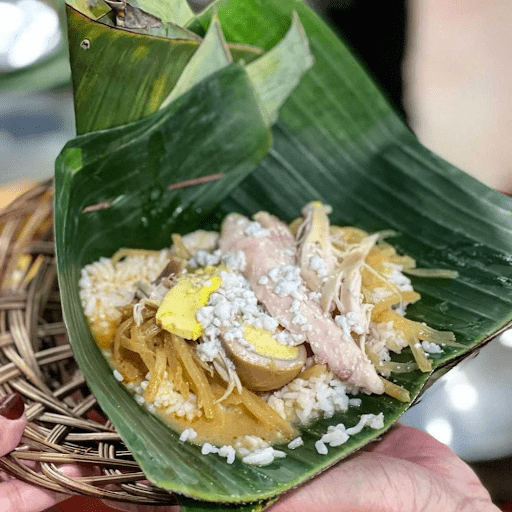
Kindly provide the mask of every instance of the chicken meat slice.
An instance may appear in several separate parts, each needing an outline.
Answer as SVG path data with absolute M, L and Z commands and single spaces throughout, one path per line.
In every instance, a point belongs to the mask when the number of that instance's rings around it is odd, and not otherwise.
M 296 264 L 295 241 L 293 235 L 286 225 L 276 217 L 261 211 L 253 217 L 262 229 L 254 229 L 254 222 L 239 214 L 231 214 L 226 217 L 222 225 L 219 247 L 224 254 L 243 250 L 246 262 L 244 274 L 259 301 L 264 304 L 270 314 L 291 333 L 298 344 L 307 339 L 319 363 L 327 363 L 330 369 L 343 380 L 368 392 L 380 394 L 384 392 L 382 382 L 371 362 L 351 338 L 347 339 L 343 331 L 328 313 L 323 312 L 318 301 L 309 297 L 309 291 L 300 276 L 300 269 Z
M 369 331 L 373 305 L 364 303 L 362 291 L 362 276 L 361 272 L 366 258 L 371 249 L 375 244 L 379 235 L 375 234 L 364 238 L 356 247 L 347 252 L 340 264 L 328 277 L 323 287 L 320 302 L 321 307 L 324 312 L 330 311 L 335 306 L 340 314 L 335 319 L 336 323 L 343 329 L 345 337 L 352 336 L 359 340 L 359 345 L 362 351 L 365 351 L 366 336 Z
M 299 227 L 296 236 L 298 244 L 298 263 L 301 269 L 301 274 L 308 287 L 313 291 L 320 291 L 328 275 L 334 270 L 336 263 L 336 259 L 333 253 L 330 240 L 329 229 L 330 227 L 329 216 L 332 210 L 330 206 L 325 205 L 318 201 L 314 201 L 309 203 L 302 209 L 303 221 Z

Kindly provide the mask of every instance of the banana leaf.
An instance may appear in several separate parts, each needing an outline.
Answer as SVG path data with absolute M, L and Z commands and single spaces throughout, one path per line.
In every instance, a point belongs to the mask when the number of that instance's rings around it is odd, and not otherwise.
M 199 49 L 200 39 L 159 37 L 113 27 L 105 23 L 109 13 L 97 5 L 94 12 L 89 9 L 88 2 L 75 0 L 67 6 L 70 62 L 73 71 L 72 79 L 75 102 L 76 126 L 78 134 L 119 126 L 142 117 L 156 111 L 173 90 L 191 57 Z M 229 47 L 234 60 L 249 63 L 263 53 L 259 48 L 241 44 L 234 44 Z
M 283 105 L 271 133 L 247 70 L 236 62 L 212 74 L 157 112 L 192 55 L 183 53 L 171 63 L 173 52 L 182 52 L 181 41 L 118 30 L 68 8 L 78 39 L 69 30 L 77 116 L 94 118 L 77 120 L 84 135 L 68 143 L 56 163 L 55 223 L 59 277 L 64 314 L 75 356 L 94 394 L 149 479 L 157 485 L 183 495 L 183 510 L 261 510 L 265 505 L 235 505 L 270 498 L 300 484 L 377 438 L 400 417 L 429 382 L 456 362 L 469 355 L 512 323 L 512 199 L 493 191 L 424 148 L 389 105 L 377 87 L 338 38 L 305 3 L 292 0 L 220 0 L 188 22 L 186 28 L 203 38 L 215 13 L 231 48 L 247 45 L 269 51 L 286 35 L 295 11 L 307 35 L 315 63 Z M 418 371 L 396 375 L 393 381 L 410 391 L 411 401 L 405 404 L 388 397 L 361 395 L 361 407 L 317 421 L 300 431 L 305 445 L 293 451 L 280 445 L 287 458 L 265 467 L 248 466 L 237 460 L 231 465 L 214 455 L 202 456 L 197 446 L 179 442 L 177 434 L 139 405 L 115 378 L 89 332 L 78 294 L 79 269 L 101 256 L 111 256 L 120 246 L 155 249 L 168 246 L 171 232 L 185 233 L 199 227 L 216 228 L 223 215 L 234 210 L 249 215 L 263 208 L 288 221 L 297 217 L 303 204 L 316 199 L 333 206 L 332 223 L 357 226 L 370 231 L 392 229 L 400 234 L 391 241 L 398 250 L 417 259 L 418 266 L 456 270 L 459 277 L 448 280 L 411 277 L 423 300 L 408 308 L 408 316 L 441 330 L 452 330 L 462 348 L 445 347 L 442 354 L 432 355 L 434 369 L 430 375 Z M 355 425 L 362 413 L 384 412 L 385 424 L 381 430 L 365 429 L 323 456 L 313 446 L 331 424 Z M 102 32 L 101 51 L 85 66 L 77 45 L 81 38 Z M 171 182 L 223 172 L 222 180 L 189 189 L 168 191 Z M 151 62 L 124 60 L 118 49 L 130 48 L 129 36 L 152 52 Z M 108 78 L 105 62 L 126 74 L 122 86 Z M 396 360 L 412 358 L 407 349 Z M 105 205 L 104 209 L 87 209 L 92 205 Z M 125 99 L 113 102 L 117 92 Z

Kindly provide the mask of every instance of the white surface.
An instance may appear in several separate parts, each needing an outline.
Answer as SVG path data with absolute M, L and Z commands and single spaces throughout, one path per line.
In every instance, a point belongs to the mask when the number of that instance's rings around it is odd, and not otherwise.
M 59 26 L 59 18 L 57 12 L 46 3 L 38 0 L 0 0 L 0 72 L 17 70 L 33 64 L 47 56 L 59 46 L 61 39 L 61 32 Z
M 449 372 L 432 386 L 425 394 L 419 403 L 407 412 L 402 418 L 403 423 L 425 430 L 440 441 L 448 445 L 462 458 L 469 461 L 487 460 L 512 455 L 512 329 L 482 348 L 477 356 L 463 362 Z

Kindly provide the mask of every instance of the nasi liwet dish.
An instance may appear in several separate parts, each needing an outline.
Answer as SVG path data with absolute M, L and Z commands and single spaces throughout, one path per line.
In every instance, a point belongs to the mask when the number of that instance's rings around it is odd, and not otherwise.
M 303 207 L 302 216 L 288 225 L 267 212 L 259 212 L 250 219 L 234 212 L 223 220 L 220 232 L 199 230 L 182 236 L 174 234 L 172 247 L 158 252 L 126 248 L 83 268 L 80 281 L 81 300 L 93 336 L 114 370 L 114 374 L 134 395 L 135 400 L 170 424 L 180 435 L 180 440 L 199 444 L 203 454 L 215 453 L 232 463 L 237 456 L 246 464 L 269 464 L 286 454 L 276 444 L 293 449 L 303 444 L 299 428 L 318 418 L 330 418 L 337 412 L 360 407 L 359 393 L 389 395 L 398 400 L 409 401 L 409 392 L 392 382 L 393 374 L 418 370 L 431 371 L 431 354 L 442 352 L 445 345 L 456 345 L 452 332 L 441 332 L 406 318 L 406 306 L 421 299 L 405 273 L 419 272 L 412 257 L 399 255 L 387 239 L 394 234 L 386 231 L 370 234 L 358 228 L 330 225 L 330 207 L 315 201 Z M 315 442 L 318 453 L 327 453 L 329 446 L 338 446 L 364 428 L 383 428 L 383 413 L 361 415 L 356 426 L 333 425 Z M 394 362 L 391 356 L 409 346 L 412 354 L 410 361 Z M 453 277 L 449 271 L 421 271 L 422 276 Z

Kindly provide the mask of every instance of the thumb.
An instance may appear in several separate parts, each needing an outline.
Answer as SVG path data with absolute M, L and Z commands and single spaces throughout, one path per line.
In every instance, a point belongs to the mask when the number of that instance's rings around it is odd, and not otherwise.
M 3 456 L 15 449 L 19 443 L 26 425 L 26 418 L 24 414 L 24 402 L 22 396 L 18 393 L 0 397 L 0 456 Z

